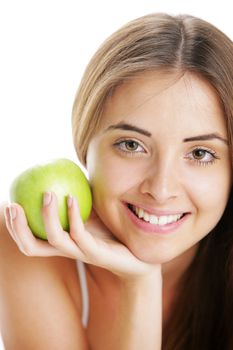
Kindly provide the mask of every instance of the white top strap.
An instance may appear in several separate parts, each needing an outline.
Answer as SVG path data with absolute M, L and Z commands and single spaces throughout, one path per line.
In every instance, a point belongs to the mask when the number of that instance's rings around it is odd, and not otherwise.
M 85 264 L 81 261 L 77 260 L 77 265 L 79 276 L 80 284 L 81 288 L 82 302 L 83 309 L 82 310 L 82 323 L 85 328 L 87 327 L 89 314 L 89 299 L 86 274 L 85 268 Z

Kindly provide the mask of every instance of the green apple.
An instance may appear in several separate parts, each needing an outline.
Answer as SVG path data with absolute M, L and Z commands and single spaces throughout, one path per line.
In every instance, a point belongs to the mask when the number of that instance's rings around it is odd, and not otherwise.
M 83 172 L 77 164 L 67 159 L 57 159 L 46 163 L 37 165 L 28 169 L 19 175 L 13 182 L 10 189 L 10 197 L 11 201 L 20 204 L 24 209 L 28 222 L 29 227 L 35 236 L 40 238 L 46 240 L 47 238 L 41 213 L 41 210 L 44 192 L 51 191 L 56 194 L 58 202 L 58 213 L 61 224 L 64 230 L 69 231 L 69 223 L 67 209 L 67 197 L 69 194 L 77 198 L 79 205 L 81 217 L 84 223 L 88 218 L 90 214 L 92 206 L 92 199 L 91 190 L 87 179 Z

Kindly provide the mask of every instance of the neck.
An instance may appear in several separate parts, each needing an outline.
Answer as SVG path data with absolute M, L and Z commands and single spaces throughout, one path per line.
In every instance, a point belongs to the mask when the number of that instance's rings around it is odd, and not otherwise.
M 163 282 L 164 288 L 170 290 L 174 288 L 180 280 L 185 272 L 188 268 L 192 262 L 195 256 L 199 246 L 197 243 L 196 245 L 192 247 L 176 258 L 162 265 Z
M 167 263 L 163 264 L 162 268 L 163 280 L 163 322 L 166 324 L 170 316 L 172 307 L 179 293 L 181 280 L 188 268 L 191 264 L 194 258 L 197 251 L 199 245 L 197 244 L 173 260 Z

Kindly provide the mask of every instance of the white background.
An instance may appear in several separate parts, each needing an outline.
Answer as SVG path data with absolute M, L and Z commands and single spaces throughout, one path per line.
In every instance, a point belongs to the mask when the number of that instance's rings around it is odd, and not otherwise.
M 84 0 L 27 0 L 0 0 L 0 133 L 0 201 L 7 200 L 10 184 L 14 177 L 23 170 L 30 166 L 50 159 L 64 157 L 77 161 L 72 142 L 71 129 L 71 109 L 75 93 L 84 69 L 92 55 L 105 38 L 128 21 L 151 12 L 167 12 L 171 14 L 187 13 L 198 16 L 214 24 L 233 39 L 233 33 L 231 1 L 224 0 L 214 2 L 210 0 L 197 0 L 193 1 L 183 0 L 140 0 L 100 0 L 96 1 Z

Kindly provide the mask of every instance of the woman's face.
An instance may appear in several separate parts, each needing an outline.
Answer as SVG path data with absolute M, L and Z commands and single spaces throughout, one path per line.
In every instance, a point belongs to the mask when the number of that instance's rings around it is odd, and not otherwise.
M 226 206 L 231 186 L 231 168 L 226 126 L 223 112 L 214 89 L 207 82 L 188 72 L 181 78 L 150 72 L 127 82 L 117 88 L 105 107 L 99 130 L 90 142 L 87 155 L 87 168 L 93 193 L 94 208 L 101 219 L 119 241 L 126 245 L 134 255 L 145 262 L 156 263 L 168 262 L 193 247 L 214 228 L 220 219 Z

